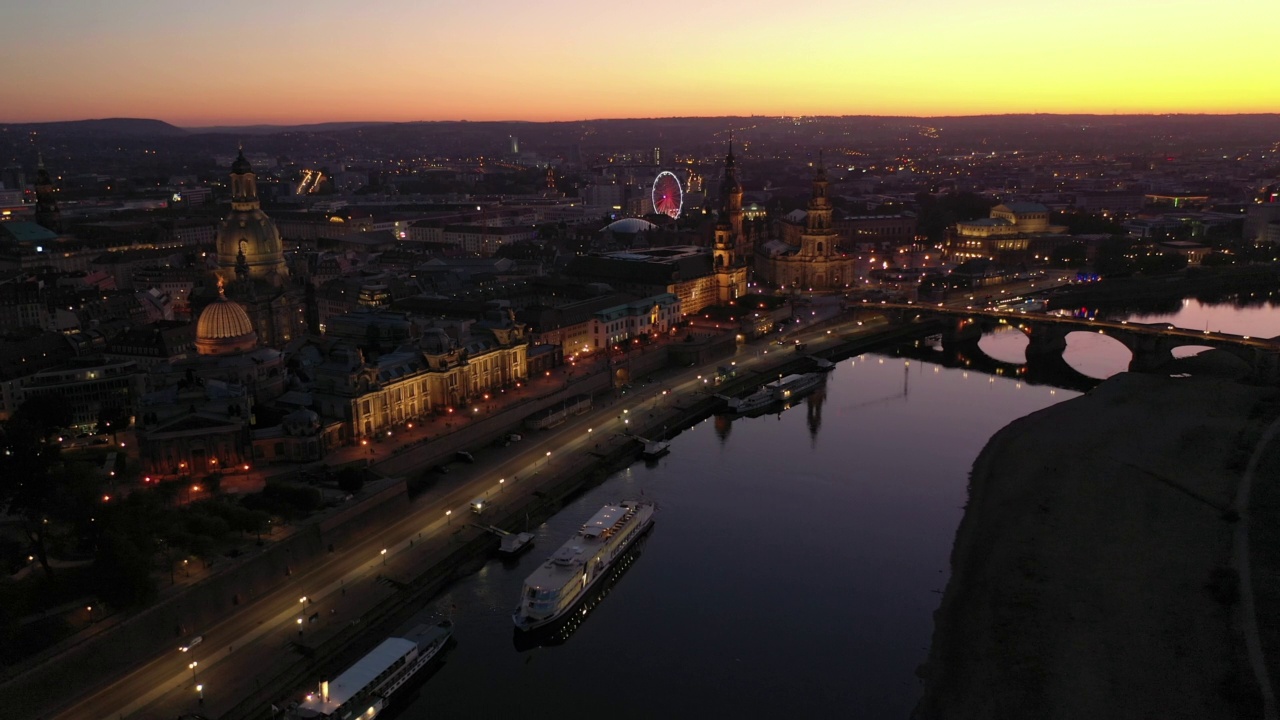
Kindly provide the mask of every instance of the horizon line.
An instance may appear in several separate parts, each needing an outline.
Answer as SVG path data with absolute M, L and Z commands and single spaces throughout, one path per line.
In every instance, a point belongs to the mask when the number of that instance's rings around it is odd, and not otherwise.
M 805 114 L 699 115 L 681 115 L 581 118 L 557 120 L 499 119 L 471 119 L 465 118 L 394 120 L 320 120 L 289 122 L 233 121 L 179 124 L 156 117 L 120 116 L 48 120 L 0 120 L 0 125 L 36 125 L 130 120 L 135 121 L 155 121 L 183 130 L 191 129 L 257 127 L 294 127 L 336 124 L 423 124 L 440 123 L 513 124 L 547 124 L 633 121 L 742 119 L 761 118 L 779 119 L 792 118 L 833 119 L 864 118 L 893 119 L 922 119 L 927 120 L 996 117 L 1209 117 L 1280 116 L 1280 112 L 1188 112 L 1114 112 L 1110 113 L 1081 111 L 1077 112 L 1008 112 L 940 114 Z

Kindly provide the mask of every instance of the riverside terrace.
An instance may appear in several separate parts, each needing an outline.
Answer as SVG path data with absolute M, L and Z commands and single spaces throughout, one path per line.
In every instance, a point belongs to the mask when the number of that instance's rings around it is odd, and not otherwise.
M 974 345 L 983 335 L 1003 325 L 1018 329 L 1028 336 L 1027 357 L 1060 357 L 1065 349 L 1067 336 L 1075 332 L 1096 332 L 1110 336 L 1128 348 L 1132 355 L 1129 370 L 1138 372 L 1157 371 L 1172 361 L 1174 348 L 1189 346 L 1220 349 L 1242 360 L 1249 368 L 1248 380 L 1261 384 L 1280 385 L 1280 338 L 1258 338 L 1215 332 L 1184 329 L 1163 323 L 1151 324 L 1054 316 L 1011 309 L 981 310 L 969 308 L 962 309 L 915 303 L 871 303 L 864 301 L 865 307 L 883 312 L 889 319 L 901 322 L 917 322 L 933 319 L 943 320 L 942 342 L 945 346 Z

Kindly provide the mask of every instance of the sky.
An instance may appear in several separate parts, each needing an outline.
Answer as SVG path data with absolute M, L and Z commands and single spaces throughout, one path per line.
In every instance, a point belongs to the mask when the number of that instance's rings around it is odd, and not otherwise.
M 568 120 L 600 118 L 753 115 L 966 115 L 996 113 L 1227 113 L 1280 111 L 1280 85 L 1266 28 L 1274 17 L 1273 0 L 1048 0 L 1016 3 L 1009 0 L 706 0 L 623 2 L 612 0 L 435 0 L 154 2 L 147 0 L 17 0 L 4 10 L 0 30 L 0 123 L 115 117 L 152 117 L 185 127 L 230 124 L 438 120 Z

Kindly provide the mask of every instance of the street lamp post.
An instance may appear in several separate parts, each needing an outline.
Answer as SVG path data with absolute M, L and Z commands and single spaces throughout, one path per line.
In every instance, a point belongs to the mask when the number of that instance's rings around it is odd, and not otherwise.
M 191 670 L 193 675 L 193 682 L 197 681 L 197 673 L 198 661 L 192 660 L 188 666 Z
M 384 565 L 385 567 L 386 561 L 386 557 L 387 551 L 385 548 L 381 550 L 380 554 L 382 558 L 382 565 Z
M 297 632 L 300 639 L 303 635 L 303 618 L 299 616 L 296 620 L 297 628 Z
M 204 688 L 202 684 L 197 684 L 196 688 L 198 695 L 198 705 L 203 707 L 204 703 L 204 699 L 203 690 Z

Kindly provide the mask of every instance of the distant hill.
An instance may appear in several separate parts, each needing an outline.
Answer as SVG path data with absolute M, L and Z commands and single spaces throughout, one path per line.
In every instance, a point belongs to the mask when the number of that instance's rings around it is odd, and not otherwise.
M 265 135 L 294 132 L 320 132 L 343 131 L 368 127 L 388 125 L 393 123 L 381 121 L 368 121 L 366 122 L 333 122 L 298 125 L 273 125 L 263 124 L 240 126 L 223 126 L 193 127 L 185 128 L 186 132 L 193 134 L 226 134 L 249 135 Z
M 71 121 L 32 123 L 0 124 L 0 128 L 23 132 L 31 131 L 72 136 L 154 137 L 175 137 L 187 135 L 187 131 L 163 121 L 152 119 L 124 118 L 108 118 Z

